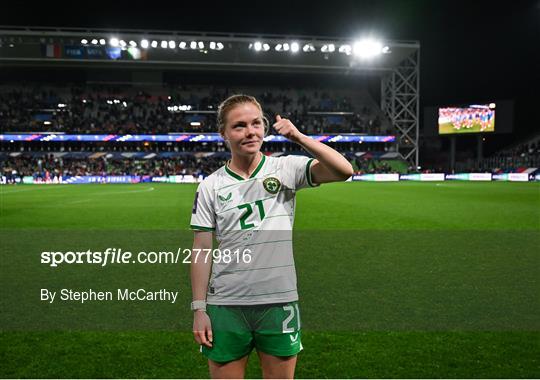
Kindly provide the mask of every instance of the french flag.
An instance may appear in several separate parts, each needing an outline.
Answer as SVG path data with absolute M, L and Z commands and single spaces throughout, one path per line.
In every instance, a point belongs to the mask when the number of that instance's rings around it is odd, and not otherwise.
M 45 47 L 44 52 L 46 57 L 53 58 L 60 58 L 61 56 L 61 49 L 59 44 L 46 44 Z

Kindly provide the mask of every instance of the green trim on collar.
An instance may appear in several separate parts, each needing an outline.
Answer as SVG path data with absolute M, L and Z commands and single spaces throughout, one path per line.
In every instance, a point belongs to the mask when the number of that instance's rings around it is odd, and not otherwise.
M 225 170 L 229 175 L 238 180 L 243 181 L 244 179 L 244 178 L 237 174 L 228 167 L 228 161 L 225 166 Z
M 247 180 L 241 176 L 233 171 L 229 166 L 229 162 L 227 162 L 225 166 L 225 170 L 229 175 L 238 180 L 242 181 Z M 254 178 L 261 169 L 263 167 L 265 160 L 265 155 L 261 153 L 262 157 L 259 163 L 256 168 L 251 175 L 246 179 L 250 179 Z
M 265 156 L 266 155 L 262 154 L 262 158 L 261 158 L 260 162 L 257 167 L 254 171 L 250 176 L 249 178 L 254 178 L 256 175 L 261 169 L 264 164 L 265 160 Z

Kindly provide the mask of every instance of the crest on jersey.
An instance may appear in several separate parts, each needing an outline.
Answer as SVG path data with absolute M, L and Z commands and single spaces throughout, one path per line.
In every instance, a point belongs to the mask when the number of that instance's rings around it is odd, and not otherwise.
M 232 199 L 232 192 L 231 192 L 226 196 L 222 195 L 218 195 L 219 200 L 223 203 L 226 203 Z
M 263 188 L 264 186 L 265 190 L 272 194 L 274 194 L 278 193 L 281 187 L 281 184 L 278 178 L 274 177 L 269 177 L 263 180 Z

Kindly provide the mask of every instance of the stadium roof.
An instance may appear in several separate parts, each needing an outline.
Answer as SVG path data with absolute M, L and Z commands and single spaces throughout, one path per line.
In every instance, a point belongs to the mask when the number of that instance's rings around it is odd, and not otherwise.
M 169 69 L 184 68 L 228 70 L 352 73 L 370 71 L 389 72 L 421 47 L 418 41 L 389 41 L 374 39 L 361 39 L 357 40 L 333 37 L 295 35 L 200 32 L 152 30 L 80 28 L 19 27 L 0 26 L 0 62 L 9 65 L 14 65 L 59 66 L 96 65 L 113 67 L 140 65 L 151 65 Z

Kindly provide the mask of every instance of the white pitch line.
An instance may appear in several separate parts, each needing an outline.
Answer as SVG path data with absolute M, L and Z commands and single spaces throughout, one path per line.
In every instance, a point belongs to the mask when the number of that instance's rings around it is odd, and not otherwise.
M 99 192 L 91 195 L 107 195 L 124 194 L 128 194 L 144 192 L 148 192 L 156 190 L 153 188 L 155 187 L 150 187 L 150 188 L 139 190 L 124 191 L 114 192 Z

